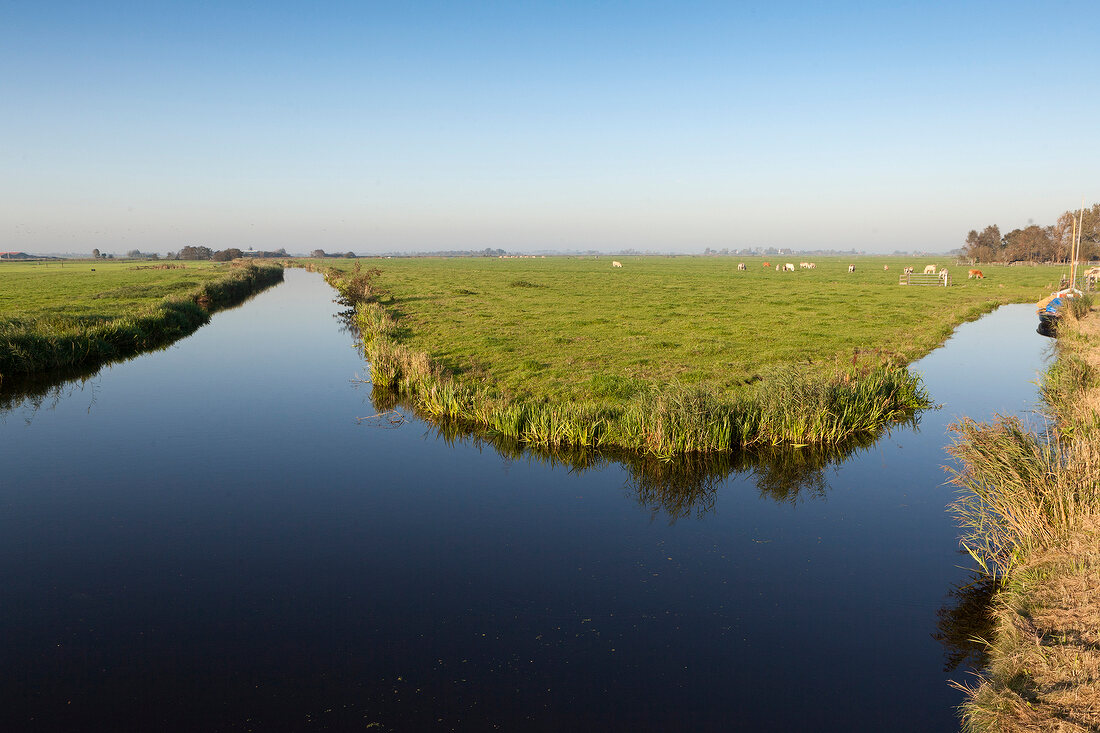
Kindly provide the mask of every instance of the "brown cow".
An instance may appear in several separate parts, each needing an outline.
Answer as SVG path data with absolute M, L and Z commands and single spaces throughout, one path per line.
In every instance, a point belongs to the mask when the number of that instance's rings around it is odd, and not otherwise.
M 984 279 L 984 276 L 981 270 L 977 269 L 969 269 L 968 272 L 968 279 L 974 278 L 979 279 Z
M 771 266 L 771 264 L 770 263 L 765 261 L 764 263 L 763 261 L 763 267 L 766 268 L 770 268 Z

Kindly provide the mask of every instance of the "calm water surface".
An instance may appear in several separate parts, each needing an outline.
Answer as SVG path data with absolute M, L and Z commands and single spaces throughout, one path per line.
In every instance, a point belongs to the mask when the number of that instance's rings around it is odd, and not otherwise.
M 161 353 L 148 354 L 36 399 L 9 400 L 0 418 L 0 730 L 260 730 L 953 731 L 960 697 L 945 681 L 964 678 L 965 665 L 944 671 L 967 652 L 943 643 L 954 589 L 970 579 L 946 505 L 954 495 L 943 470 L 946 425 L 963 414 L 978 418 L 1033 409 L 1046 347 L 1028 306 L 1008 307 L 959 329 L 948 344 L 916 365 L 942 407 L 836 464 L 716 470 L 684 489 L 643 468 L 606 461 L 586 469 L 504 454 L 470 439 L 446 440 L 415 418 L 395 427 L 373 418 L 366 368 L 334 315 L 331 292 L 319 276 L 292 269 L 281 284 Z

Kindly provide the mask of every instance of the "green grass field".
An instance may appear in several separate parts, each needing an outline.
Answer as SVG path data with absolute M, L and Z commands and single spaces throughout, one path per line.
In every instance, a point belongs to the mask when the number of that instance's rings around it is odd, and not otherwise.
M 282 279 L 281 268 L 270 266 L 257 267 L 205 262 L 169 263 L 186 266 L 160 270 L 156 262 L 65 261 L 0 263 L 0 378 L 64 367 L 98 363 L 162 345 L 193 331 L 208 320 L 210 311 L 242 301 L 249 294 Z
M 777 446 L 838 445 L 869 438 L 933 402 L 905 365 L 938 345 L 956 325 L 1004 303 L 1035 301 L 1060 279 L 1061 268 L 991 268 L 985 281 L 966 281 L 966 267 L 956 268 L 956 284 L 949 288 L 897 284 L 904 266 L 927 264 L 868 258 L 854 261 L 823 258 L 815 269 L 778 272 L 757 259 L 742 273 L 733 258 L 619 258 L 623 267 L 613 267 L 611 257 L 535 259 L 389 259 L 369 262 L 381 270 L 339 274 L 350 262 L 299 262 L 306 267 L 330 268 L 327 277 L 354 311 L 375 388 L 403 398 L 436 422 L 454 421 L 494 436 L 548 448 L 613 446 L 660 457 Z
M 1064 268 L 985 266 L 985 280 L 966 280 L 966 266 L 955 267 L 952 261 L 890 258 L 816 258 L 817 269 L 788 273 L 762 268 L 763 259 L 745 259 L 747 270 L 739 273 L 736 258 L 662 257 L 555 258 L 539 259 L 389 259 L 368 261 L 383 270 L 377 284 L 393 296 L 385 305 L 397 315 L 402 342 L 465 379 L 471 378 L 516 396 L 560 398 L 611 398 L 637 384 L 679 381 L 727 393 L 787 365 L 803 365 L 815 371 L 844 370 L 857 350 L 891 352 L 901 363 L 909 363 L 940 344 L 955 326 L 1007 302 L 1035 302 L 1056 286 Z M 898 279 L 905 264 L 922 268 L 933 262 L 951 271 L 952 287 L 898 286 Z M 792 258 L 768 258 L 773 266 Z M 612 259 L 622 261 L 623 268 L 612 268 Z
M 175 263 L 87 260 L 0 263 L 0 319 L 57 318 L 91 323 L 102 322 L 133 314 L 158 302 L 166 297 L 188 293 L 203 284 L 225 276 L 228 267 L 223 263 L 197 262 Z M 159 264 L 183 264 L 184 269 L 135 269 Z

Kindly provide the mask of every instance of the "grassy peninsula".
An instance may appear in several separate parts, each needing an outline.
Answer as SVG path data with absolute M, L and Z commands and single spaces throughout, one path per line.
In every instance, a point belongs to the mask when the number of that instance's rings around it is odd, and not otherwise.
M 773 267 L 790 258 L 746 259 L 743 271 L 735 258 L 644 257 L 596 258 L 556 258 L 385 259 L 373 273 L 351 273 L 351 262 L 324 261 L 330 279 L 356 311 L 375 386 L 396 391 L 437 420 L 458 420 L 535 445 L 617 446 L 661 456 L 768 445 L 837 443 L 876 431 L 931 402 L 906 365 L 942 342 L 955 326 L 1003 303 L 1035 301 L 1057 282 L 1061 271 L 1050 267 L 998 267 L 981 280 L 966 281 L 966 268 L 941 261 L 956 277 L 952 288 L 898 285 L 904 266 L 922 268 L 933 261 L 874 258 L 817 260 L 814 268 L 778 273 Z
M 192 262 L 164 264 L 93 261 L 0 263 L 0 379 L 59 368 L 96 364 L 134 354 L 169 343 L 188 334 L 208 321 L 212 311 L 239 303 L 253 293 L 282 280 L 282 267 L 274 264 Z
M 964 490 L 954 508 L 963 525 L 963 545 L 1001 585 L 993 600 L 995 631 L 989 647 L 989 671 L 977 686 L 970 687 L 964 709 L 964 729 L 976 733 L 1011 731 L 1100 731 L 1100 471 L 1100 314 L 1094 311 L 1082 319 L 1068 318 L 1059 328 L 1057 360 L 1045 377 L 1041 391 L 1051 414 L 1047 432 L 1040 437 L 1024 429 L 1016 419 L 1002 419 L 990 425 L 964 422 L 958 426 L 958 438 L 952 450 L 963 466 L 954 479 Z

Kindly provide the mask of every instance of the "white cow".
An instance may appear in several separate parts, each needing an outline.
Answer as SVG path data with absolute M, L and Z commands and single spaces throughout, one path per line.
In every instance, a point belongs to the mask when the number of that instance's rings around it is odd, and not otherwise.
M 889 269 L 889 265 L 884 265 L 884 271 L 888 271 Z
M 932 264 L 925 267 L 924 270 L 924 274 L 934 274 L 938 271 L 936 265 Z
M 854 273 L 855 271 L 855 265 L 851 263 L 848 267 L 848 272 L 850 273 Z
M 802 262 L 798 265 L 800 269 L 809 269 L 810 267 L 810 263 L 806 262 Z
M 908 266 L 904 268 L 904 274 L 909 275 L 913 273 L 914 269 L 912 266 Z
M 785 263 L 784 268 L 785 271 L 794 272 L 796 268 L 795 267 L 793 263 Z
M 740 271 L 746 271 L 746 266 L 744 262 L 738 264 L 737 269 Z
M 812 262 L 808 264 L 809 269 L 816 269 L 816 264 Z
M 615 268 L 621 268 L 623 267 L 622 263 L 617 261 L 613 261 L 612 263 L 612 267 Z

